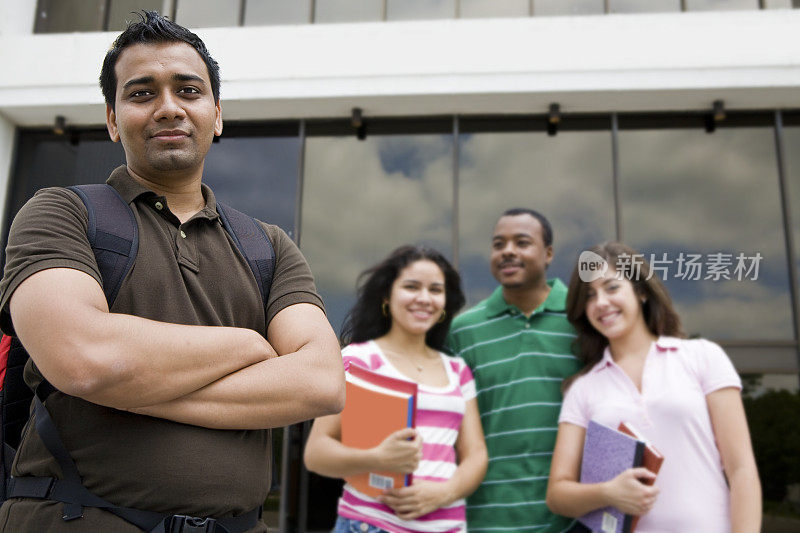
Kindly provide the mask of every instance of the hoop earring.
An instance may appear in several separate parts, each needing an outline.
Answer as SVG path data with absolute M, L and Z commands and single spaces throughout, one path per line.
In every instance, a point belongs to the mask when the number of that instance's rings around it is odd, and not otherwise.
M 445 320 L 446 316 L 446 312 L 447 311 L 443 310 L 437 323 L 443 323 Z
M 388 317 L 389 316 L 388 309 L 388 301 L 384 300 L 381 305 L 381 311 L 384 317 Z

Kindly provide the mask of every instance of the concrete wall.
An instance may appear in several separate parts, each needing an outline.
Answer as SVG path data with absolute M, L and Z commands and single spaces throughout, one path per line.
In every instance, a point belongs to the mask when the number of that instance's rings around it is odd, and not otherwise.
M 36 11 L 36 6 L 37 0 L 5 0 L 0 3 L 0 36 L 7 36 L 29 34 L 33 33 Z
M 13 123 L 7 119 L 0 112 L 0 208 L 5 212 L 6 199 L 8 190 L 15 145 L 15 133 L 16 129 Z M 4 231 L 5 219 L 5 215 L 0 221 L 0 235 Z
M 800 41 L 795 36 L 800 23 L 800 10 L 758 11 L 430 21 L 198 29 L 222 68 L 224 116 L 227 120 L 347 116 L 351 107 L 362 106 L 366 115 L 411 115 L 468 113 L 517 113 L 544 112 L 550 102 L 560 102 L 563 112 L 705 109 L 717 98 L 724 99 L 729 109 L 797 107 L 800 82 Z M 96 81 L 103 55 L 115 33 L 32 34 L 0 34 L 0 58 L 6 75 L 0 77 L 0 111 L 20 126 L 49 125 L 61 113 L 73 124 L 98 125 L 103 123 L 103 101 Z

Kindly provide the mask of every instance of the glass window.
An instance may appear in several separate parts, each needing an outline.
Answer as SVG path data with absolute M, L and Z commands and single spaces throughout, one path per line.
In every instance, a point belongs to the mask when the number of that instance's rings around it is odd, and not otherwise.
M 467 292 L 469 306 L 490 295 L 497 285 L 489 270 L 490 245 L 493 228 L 501 213 L 512 207 L 527 207 L 541 212 L 550 221 L 553 228 L 554 259 L 548 270 L 548 277 L 559 277 L 567 284 L 580 251 L 591 245 L 614 238 L 614 210 L 610 131 L 583 131 L 579 132 L 560 132 L 552 138 L 543 132 L 461 134 L 460 139 L 459 197 L 459 267 Z
M 232 207 L 267 223 L 278 225 L 293 238 L 294 233 L 300 141 L 298 137 L 235 137 L 229 138 L 224 137 L 212 145 L 205 162 L 203 181 L 210 186 L 219 200 Z
M 355 2 L 351 0 L 316 0 L 315 7 L 315 22 L 322 23 L 351 22 L 356 22 L 379 21 L 383 20 L 383 2 L 379 1 Z
M 742 378 L 743 386 L 742 395 L 747 398 L 756 398 L 770 391 L 787 391 L 792 393 L 796 393 L 800 391 L 798 387 L 798 376 L 794 374 L 753 373 L 744 373 L 739 376 Z
M 530 0 L 460 0 L 460 18 L 467 18 L 496 17 L 525 17 L 530 15 Z
M 759 9 L 759 0 L 686 0 L 687 11 L 713 11 L 736 10 L 755 10 Z
M 533 15 L 538 16 L 573 15 L 604 14 L 604 0 L 534 0 L 534 10 Z
M 793 377 L 797 384 L 798 371 L 798 348 L 796 342 L 789 340 L 783 341 L 747 342 L 723 342 L 723 347 L 736 368 L 740 373 L 767 373 L 771 376 L 785 375 L 780 373 L 785 373 Z M 771 379 L 765 386 L 774 382 L 776 387 L 778 382 Z
M 169 16 L 169 0 L 111 0 L 108 21 L 107 30 L 112 31 L 122 31 L 127 25 L 127 21 L 138 20 L 138 17 L 133 13 L 145 10 L 151 10 L 156 11 Z
M 765 9 L 792 9 L 792 0 L 766 0 L 765 5 Z M 800 2 L 795 1 L 797 6 L 800 6 Z
M 72 144 L 68 137 L 28 132 L 21 132 L 19 139 L 15 166 L 16 170 L 9 195 L 5 240 L 11 222 L 18 211 L 38 190 L 45 187 L 64 186 L 87 183 L 103 183 L 117 166 L 125 163 L 125 157 L 121 144 L 110 142 L 103 132 L 92 133 L 89 139 L 82 140 L 77 144 Z
M 75 32 L 102 31 L 105 13 L 105 0 L 38 0 L 35 30 L 36 33 Z
M 455 14 L 455 0 L 387 0 L 387 20 L 410 20 L 454 18 Z
M 795 253 L 795 263 L 797 268 L 800 269 L 800 125 L 786 126 L 782 129 L 783 136 L 783 152 L 785 164 L 785 176 L 789 193 L 789 201 L 791 208 L 791 215 L 793 227 L 793 234 Z
M 239 26 L 241 0 L 177 0 L 176 23 L 189 28 Z
M 779 376 L 767 374 L 742 375 L 744 386 L 742 394 L 755 457 L 761 482 L 764 505 L 764 532 L 780 532 L 784 523 L 791 529 L 797 529 L 800 514 L 789 502 L 793 501 L 792 493 L 800 478 L 797 467 L 800 461 L 796 452 L 800 435 L 796 425 L 797 414 L 800 410 L 800 393 L 797 388 L 797 376 Z
M 305 24 L 310 22 L 311 18 L 311 7 L 310 0 L 248 0 L 245 7 L 244 22 L 245 26 L 258 25 Z
M 680 0 L 610 0 L 609 5 L 609 13 L 634 13 L 657 12 L 679 12 L 681 8 Z
M 412 243 L 434 246 L 449 258 L 452 254 L 452 135 L 389 135 L 368 137 L 363 142 L 351 137 L 309 137 L 306 143 L 301 236 L 301 248 L 314 273 L 318 288 L 322 295 L 331 324 L 339 331 L 345 314 L 353 304 L 357 274 L 384 258 L 396 246 Z
M 657 274 L 664 278 L 683 320 L 686 332 L 716 339 L 790 340 L 794 339 L 773 130 L 766 127 L 725 127 L 709 135 L 702 129 L 624 130 L 619 134 L 623 234 L 625 242 L 642 252 L 659 260 Z
M 126 163 L 124 152 L 121 143 L 114 143 L 107 139 L 93 139 L 91 140 L 82 140 L 75 149 L 75 166 L 71 169 L 73 184 L 104 183 L 114 169 Z

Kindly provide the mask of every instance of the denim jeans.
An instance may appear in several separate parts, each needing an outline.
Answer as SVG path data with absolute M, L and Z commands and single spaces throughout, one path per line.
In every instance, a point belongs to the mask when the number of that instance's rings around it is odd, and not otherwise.
M 360 521 L 341 517 L 337 517 L 337 521 L 331 533 L 385 533 L 385 530 L 367 523 Z

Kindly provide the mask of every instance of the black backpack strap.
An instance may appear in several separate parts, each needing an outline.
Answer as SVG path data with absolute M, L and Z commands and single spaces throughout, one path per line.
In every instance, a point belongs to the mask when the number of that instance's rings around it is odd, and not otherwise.
M 76 466 L 63 443 L 44 403 L 55 389 L 45 380 L 38 387 L 33 397 L 35 428 L 45 446 L 57 462 L 62 472 L 62 479 L 28 476 L 9 479 L 7 497 L 34 498 L 58 501 L 64 504 L 62 518 L 66 521 L 81 518 L 84 507 L 103 508 L 149 533 L 242 533 L 256 526 L 261 516 L 261 505 L 239 516 L 219 519 L 166 514 L 117 506 L 95 495 L 83 486 Z M 109 307 L 113 304 L 123 281 L 133 265 L 138 249 L 138 227 L 133 212 L 113 187 L 104 184 L 69 186 L 79 196 L 86 207 L 88 215 L 87 236 L 96 258 L 103 282 L 103 288 Z M 267 301 L 273 275 L 275 258 L 273 247 L 262 227 L 252 218 L 226 206 L 219 210 L 224 226 L 247 261 L 256 279 L 265 305 Z
M 273 246 L 260 223 L 255 219 L 224 204 L 217 202 L 217 209 L 224 227 L 231 237 L 246 260 L 257 282 L 266 314 L 269 300 L 269 295 L 275 268 L 275 255 Z M 273 452 L 271 471 L 273 476 L 277 469 L 275 455 Z M 275 486 L 271 484 L 270 491 L 275 490 Z M 271 431 L 268 436 L 271 440 Z
M 49 394 L 48 389 L 52 387 L 46 381 L 47 385 L 38 387 L 33 398 L 34 406 L 35 428 L 45 446 L 58 463 L 61 470 L 64 481 L 71 484 L 81 485 L 81 479 L 76 466 L 73 460 L 67 451 L 43 402 Z M 76 503 L 65 503 L 62 518 L 66 521 L 82 517 L 83 511 L 81 505 Z
M 261 517 L 261 506 L 257 507 L 239 516 L 216 519 L 212 518 L 194 517 L 186 515 L 171 515 L 117 506 L 93 494 L 80 484 L 49 477 L 20 477 L 11 479 L 9 486 L 10 497 L 31 498 L 63 502 L 66 507 L 70 505 L 100 508 L 112 513 L 142 530 L 151 533 L 195 533 L 199 532 L 218 533 L 243 533 L 255 527 Z
M 217 203 L 217 210 L 222 220 L 223 226 L 231 236 L 240 251 L 245 258 L 256 279 L 266 310 L 275 267 L 275 254 L 272 244 L 260 223 L 253 218 L 221 203 Z
M 110 309 L 126 276 L 132 267 L 138 251 L 138 227 L 133 212 L 115 189 L 108 184 L 91 184 L 67 187 L 76 192 L 86 206 L 88 214 L 87 236 L 95 256 L 103 281 L 103 289 Z
M 117 506 L 94 494 L 83 486 L 76 466 L 63 443 L 44 403 L 49 395 L 55 390 L 50 384 L 45 381 L 35 391 L 34 404 L 35 428 L 45 446 L 57 462 L 62 472 L 62 479 L 28 476 L 10 479 L 8 489 L 9 497 L 36 498 L 63 502 L 62 520 L 68 521 L 83 517 L 83 507 L 92 507 L 104 509 L 147 532 L 156 533 L 187 533 L 191 532 L 242 533 L 255 527 L 261 515 L 261 506 L 239 516 L 219 519 L 194 517 L 183 515 L 172 515 Z

